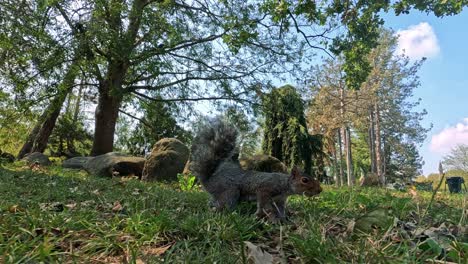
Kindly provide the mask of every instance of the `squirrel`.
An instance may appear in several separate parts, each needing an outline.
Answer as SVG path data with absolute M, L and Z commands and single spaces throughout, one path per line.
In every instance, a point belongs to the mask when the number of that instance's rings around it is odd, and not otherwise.
M 322 190 L 319 181 L 305 174 L 294 165 L 290 175 L 282 173 L 273 173 L 245 170 L 241 169 L 239 158 L 238 130 L 232 125 L 225 121 L 220 116 L 210 122 L 202 126 L 192 142 L 190 169 L 200 182 L 202 186 L 211 196 L 211 204 L 218 210 L 226 209 L 231 210 L 241 201 L 257 201 L 257 207 L 256 216 L 260 218 L 267 216 L 272 216 L 281 219 L 285 219 L 285 204 L 288 196 L 295 194 L 303 194 L 307 196 L 318 195 Z

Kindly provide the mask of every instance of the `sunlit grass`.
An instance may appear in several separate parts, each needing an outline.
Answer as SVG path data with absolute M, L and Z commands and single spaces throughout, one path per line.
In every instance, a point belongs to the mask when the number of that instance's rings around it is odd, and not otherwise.
M 448 257 L 425 252 L 414 239 L 389 236 L 398 230 L 398 226 L 379 226 L 367 233 L 357 231 L 347 226 L 376 210 L 384 210 L 384 216 L 396 223 L 415 220 L 425 209 L 431 194 L 426 192 L 409 193 L 370 188 L 338 188 L 327 186 L 319 197 L 309 198 L 297 196 L 289 200 L 290 221 L 279 225 L 254 219 L 255 204 L 242 204 L 233 212 L 216 213 L 208 208 L 208 195 L 202 191 L 182 192 L 175 184 L 145 183 L 135 180 L 114 179 L 93 177 L 77 170 L 65 170 L 57 166 L 32 171 L 21 163 L 0 168 L 0 262 L 12 263 L 43 262 L 112 262 L 116 263 L 141 261 L 145 262 L 190 263 L 242 263 L 248 258 L 243 243 L 248 241 L 269 249 L 276 257 L 292 263 L 338 263 L 347 262 L 370 263 L 418 263 L 428 259 L 443 259 Z M 443 193 L 437 195 L 433 207 L 424 219 L 418 219 L 417 225 L 423 227 L 433 226 L 437 227 L 441 224 L 466 225 L 466 210 L 466 196 Z M 463 257 L 465 246 L 464 236 L 453 238 L 453 242 L 459 247 L 457 254 Z M 465 261 L 460 258 L 450 261 Z

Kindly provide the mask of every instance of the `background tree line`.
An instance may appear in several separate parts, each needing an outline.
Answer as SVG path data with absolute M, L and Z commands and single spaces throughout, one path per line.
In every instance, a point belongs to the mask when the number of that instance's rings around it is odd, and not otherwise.
M 265 94 L 275 95 L 273 83 L 292 81 L 304 83 L 304 75 L 311 79 L 314 93 L 312 106 L 308 108 L 308 128 L 300 115 L 283 127 L 269 127 L 270 120 L 264 115 L 265 146 L 270 145 L 273 150 L 280 144 L 268 137 L 269 133 L 289 136 L 293 142 L 282 142 L 283 151 L 290 153 L 284 159 L 287 164 L 298 162 L 300 155 L 305 167 L 323 168 L 324 164 L 310 161 L 310 155 L 331 156 L 337 182 L 344 183 L 344 172 L 341 156 L 346 155 L 347 183 L 352 185 L 356 171 L 369 169 L 385 181 L 385 176 L 408 172 L 401 172 L 408 155 L 414 159 L 407 169 L 415 171 L 420 163 L 415 146 L 426 134 L 418 122 L 424 113 L 410 112 L 415 105 L 406 100 L 417 85 L 416 72 L 420 64 L 411 65 L 406 59 L 391 56 L 394 43 L 389 34 L 381 32 L 381 12 L 392 10 L 398 15 L 415 9 L 441 16 L 458 14 L 467 3 L 460 1 L 443 2 L 403 0 L 394 2 L 384 1 L 329 2 L 260 0 L 256 1 L 98 0 L 77 1 L 73 0 L 32 0 L 14 1 L 6 0 L 0 3 L 0 132 L 3 149 L 17 153 L 19 158 L 31 152 L 47 150 L 58 155 L 101 154 L 112 151 L 115 145 L 137 154 L 143 153 L 159 138 L 171 135 L 188 142 L 191 137 L 184 127 L 194 119 L 195 106 L 201 102 L 210 102 L 221 109 L 243 108 L 248 116 L 260 109 L 267 113 Z M 310 67 L 317 53 L 335 58 L 311 72 Z M 382 33 L 387 37 L 387 43 L 377 45 Z M 290 111 L 300 112 L 300 106 L 292 102 Z M 325 118 L 336 110 L 339 116 Z M 362 145 L 355 142 L 367 142 L 367 149 Z M 325 135 L 313 137 L 309 133 Z

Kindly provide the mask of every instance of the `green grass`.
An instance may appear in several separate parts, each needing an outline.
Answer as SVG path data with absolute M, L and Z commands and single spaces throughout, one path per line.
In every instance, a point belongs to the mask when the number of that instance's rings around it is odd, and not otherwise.
M 448 244 L 443 246 L 444 253 L 439 252 L 436 246 L 424 246 L 424 240 L 406 235 L 402 223 L 413 223 L 420 228 L 438 227 L 443 223 L 447 226 L 466 226 L 466 197 L 460 195 L 438 194 L 435 202 L 423 220 L 421 218 L 432 193 L 420 192 L 415 196 L 408 193 L 371 188 L 353 189 L 326 186 L 324 192 L 317 198 L 291 197 L 289 201 L 290 218 L 287 223 L 277 224 L 254 219 L 255 204 L 242 204 L 233 212 L 216 213 L 208 208 L 208 195 L 202 191 L 181 192 L 176 184 L 147 183 L 131 180 L 90 177 L 86 173 L 52 166 L 34 172 L 20 164 L 0 167 L 0 263 L 60 262 L 79 263 L 241 263 L 246 262 L 249 254 L 244 245 L 245 240 L 263 247 L 276 258 L 291 263 L 419 263 L 429 259 L 447 260 L 461 263 L 467 260 L 467 235 L 450 236 Z M 372 227 L 367 230 L 356 228 L 368 223 Z

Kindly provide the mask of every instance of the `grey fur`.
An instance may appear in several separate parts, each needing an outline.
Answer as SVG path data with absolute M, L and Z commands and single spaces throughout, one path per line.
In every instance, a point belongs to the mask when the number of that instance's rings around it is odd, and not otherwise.
M 200 181 L 204 188 L 212 197 L 212 203 L 218 210 L 227 209 L 233 209 L 239 201 L 257 201 L 257 216 L 261 217 L 272 212 L 279 218 L 285 218 L 285 204 L 288 196 L 294 194 L 305 194 L 309 196 L 319 194 L 321 190 L 319 182 L 306 175 L 294 168 L 291 175 L 280 173 L 271 173 L 252 171 L 246 171 L 241 168 L 238 158 L 238 132 L 235 127 L 218 117 L 202 127 L 193 141 L 191 152 L 191 170 Z

